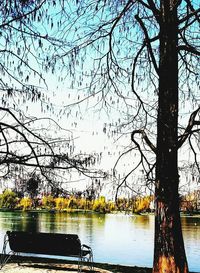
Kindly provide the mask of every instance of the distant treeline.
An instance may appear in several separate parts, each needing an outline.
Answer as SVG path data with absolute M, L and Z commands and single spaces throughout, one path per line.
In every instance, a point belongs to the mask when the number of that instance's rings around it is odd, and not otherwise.
M 33 198 L 29 197 L 23 197 L 19 198 L 16 193 L 10 190 L 5 190 L 0 196 L 0 208 L 27 210 L 37 209 L 41 209 L 60 211 L 84 210 L 86 211 L 90 210 L 95 212 L 108 213 L 116 211 L 126 211 L 134 213 L 147 212 L 151 211 L 153 196 L 140 197 L 132 198 L 133 199 L 121 198 L 117 199 L 117 202 L 111 201 L 106 201 L 106 197 L 102 196 L 96 199 L 90 200 L 85 198 L 73 196 L 65 197 L 54 197 L 51 195 L 45 195 L 41 197 L 37 197 Z
M 104 196 L 97 198 L 92 199 L 74 195 L 69 196 L 65 197 L 55 197 L 49 194 L 38 197 L 30 198 L 32 197 L 19 197 L 18 194 L 13 191 L 9 190 L 5 190 L 0 196 L 0 209 L 8 209 L 31 210 L 36 209 L 38 210 L 69 211 L 77 210 L 90 211 L 105 213 L 120 211 L 131 213 L 137 213 L 150 212 L 154 210 L 154 199 L 153 195 L 144 197 L 138 196 L 130 198 L 119 198 L 115 201 L 107 201 Z M 180 210 L 186 212 L 192 213 L 200 210 L 200 191 L 195 191 L 181 197 L 180 198 Z

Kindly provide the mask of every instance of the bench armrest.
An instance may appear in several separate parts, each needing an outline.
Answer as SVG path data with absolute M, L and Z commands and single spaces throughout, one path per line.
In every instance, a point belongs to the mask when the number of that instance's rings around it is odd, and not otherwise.
M 83 243 L 82 248 L 85 248 L 90 249 L 92 248 L 88 246 L 84 244 Z

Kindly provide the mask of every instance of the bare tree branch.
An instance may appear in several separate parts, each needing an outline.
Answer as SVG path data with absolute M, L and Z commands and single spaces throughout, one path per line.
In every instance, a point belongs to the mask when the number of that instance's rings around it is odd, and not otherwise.
M 152 62 L 154 66 L 155 70 L 157 73 L 158 75 L 159 73 L 159 71 L 158 67 L 153 51 L 151 46 L 151 42 L 150 42 L 151 40 L 148 35 L 148 32 L 141 18 L 137 15 L 135 15 L 136 20 L 138 21 L 144 33 L 146 39 L 145 39 L 149 53 L 151 57 Z
M 191 11 L 191 13 L 190 13 L 186 16 L 183 18 L 179 20 L 179 24 L 185 23 L 184 22 L 189 20 L 191 17 L 195 16 L 196 21 L 200 22 L 200 8 L 199 8 L 195 10 L 190 0 L 184 0 L 188 3 L 187 4 Z
M 179 149 L 187 139 L 193 132 L 192 130 L 195 125 L 200 125 L 200 121 L 196 121 L 195 119 L 200 110 L 200 107 L 198 107 L 190 116 L 188 124 L 186 128 L 185 129 L 184 133 L 180 136 L 179 135 L 178 146 Z
M 179 45 L 178 48 L 179 51 L 183 50 L 191 53 L 197 56 L 200 56 L 200 51 L 199 51 L 195 48 L 191 46 L 183 45 Z
M 144 130 L 140 129 L 142 130 L 134 130 L 131 134 L 131 139 L 134 143 L 135 141 L 134 137 L 136 133 L 137 134 L 141 134 L 142 135 L 142 139 L 144 139 L 149 148 L 156 154 L 156 148 L 153 144 L 149 139 Z

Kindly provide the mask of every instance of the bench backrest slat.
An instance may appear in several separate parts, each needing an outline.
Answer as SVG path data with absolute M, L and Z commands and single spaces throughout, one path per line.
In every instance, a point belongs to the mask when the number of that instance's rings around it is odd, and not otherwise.
M 32 253 L 40 254 L 68 256 L 76 256 L 80 255 L 81 249 L 81 243 L 78 235 L 74 234 L 47 233 L 24 232 L 18 231 L 8 231 L 7 234 L 8 235 L 10 248 L 15 252 Z

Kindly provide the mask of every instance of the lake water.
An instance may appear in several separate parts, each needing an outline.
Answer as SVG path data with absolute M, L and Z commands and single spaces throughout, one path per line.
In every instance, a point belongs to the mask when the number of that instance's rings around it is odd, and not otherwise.
M 35 212 L 0 212 L 0 243 L 2 248 L 3 242 L 3 236 L 7 230 L 37 231 L 41 232 L 62 233 L 74 233 L 79 235 L 81 242 L 89 245 L 93 248 L 95 262 L 101 262 L 119 264 L 152 267 L 153 257 L 154 218 L 154 215 L 132 216 L 121 214 L 106 214 L 106 215 L 94 213 L 57 213 Z M 188 262 L 190 271 L 196 272 L 200 272 L 200 218 L 190 217 L 182 217 L 182 225 Z

